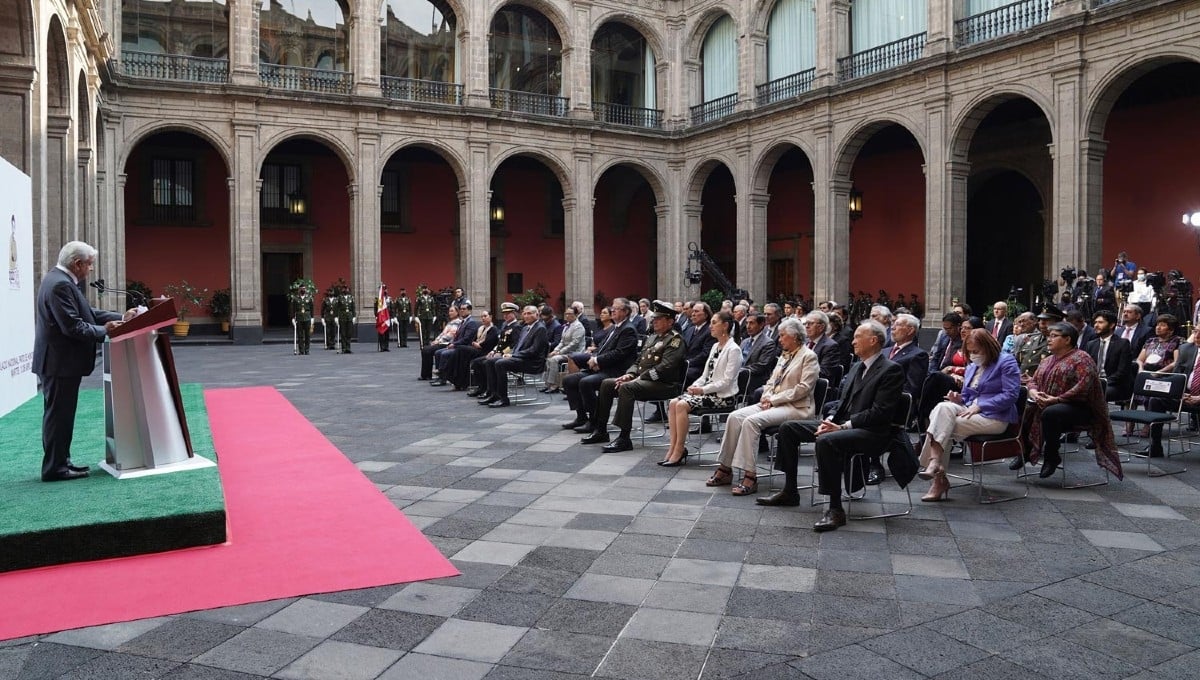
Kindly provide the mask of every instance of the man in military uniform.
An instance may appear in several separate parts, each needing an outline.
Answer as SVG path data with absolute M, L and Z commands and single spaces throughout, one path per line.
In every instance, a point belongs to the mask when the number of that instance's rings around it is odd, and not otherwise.
M 420 323 L 420 340 L 422 345 L 428 345 L 432 336 L 434 319 L 436 314 L 436 303 L 433 295 L 425 284 L 421 283 L 418 287 L 416 303 L 416 315 Z
M 306 355 L 310 353 L 311 336 L 313 324 L 314 300 L 312 289 L 305 280 L 301 279 L 294 283 L 289 298 L 291 303 L 296 332 L 297 354 Z
M 1023 384 L 1028 382 L 1036 371 L 1040 363 L 1049 353 L 1047 342 L 1047 327 L 1062 320 L 1062 313 L 1052 305 L 1045 305 L 1041 313 L 1037 316 L 1038 322 L 1037 329 L 1025 335 L 1018 345 L 1014 346 L 1014 354 L 1018 361 L 1021 371 L 1021 379 Z
M 336 284 L 332 284 L 325 292 L 321 308 L 321 314 L 324 326 L 325 346 L 326 351 L 335 349 L 336 336 L 335 311 L 335 305 L 337 297 L 337 288 Z
M 339 279 L 340 285 L 334 307 L 340 334 L 340 353 L 351 353 L 351 342 L 354 332 L 355 304 L 351 290 L 344 280 Z
M 402 287 L 399 292 L 399 297 L 392 299 L 392 315 L 393 323 L 397 324 L 398 332 L 398 347 L 407 347 L 408 328 L 413 316 L 413 307 L 412 302 L 407 295 L 406 289 Z
M 592 432 L 582 439 L 583 444 L 603 443 L 610 441 L 607 429 L 609 411 L 615 396 L 618 403 L 612 424 L 621 430 L 616 440 L 602 450 L 606 452 L 628 451 L 633 448 L 630 436 L 634 406 L 637 400 L 669 399 L 680 394 L 686 350 L 682 336 L 674 327 L 675 313 L 673 307 L 656 299 L 651 305 L 653 335 L 647 338 L 639 358 L 622 376 L 604 379 L 600 387 L 596 407 L 591 421 Z
M 524 328 L 516 316 L 521 307 L 511 302 L 503 302 L 500 307 L 504 323 L 500 330 L 497 342 L 491 351 L 482 356 L 472 359 L 470 363 L 471 387 L 467 392 L 468 397 L 477 398 L 482 396 L 487 390 L 487 382 L 488 362 L 511 356 L 523 332 Z

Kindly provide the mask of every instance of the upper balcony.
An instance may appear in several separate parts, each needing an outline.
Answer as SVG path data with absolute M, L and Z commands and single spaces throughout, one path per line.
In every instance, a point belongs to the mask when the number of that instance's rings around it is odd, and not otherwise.
M 986 41 L 1022 31 L 1047 21 L 1050 16 L 1051 0 L 1020 0 L 1019 1 L 966 17 L 955 21 L 955 46 L 959 47 Z

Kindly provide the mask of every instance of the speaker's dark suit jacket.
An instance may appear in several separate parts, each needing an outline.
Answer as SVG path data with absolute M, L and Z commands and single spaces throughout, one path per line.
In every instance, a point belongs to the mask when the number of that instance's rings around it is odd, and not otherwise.
M 1104 374 L 1108 384 L 1106 394 L 1106 401 L 1126 401 L 1132 394 L 1135 372 L 1133 361 L 1132 347 L 1128 341 L 1114 334 L 1110 338 L 1110 343 L 1105 356 Z M 1098 363 L 1101 341 L 1098 337 L 1086 345 L 1086 352 Z M 1184 349 L 1188 344 L 1180 345 L 1179 356 L 1176 366 L 1177 371 L 1184 363 Z M 1187 369 L 1189 373 L 1194 362 L 1188 362 Z M 1194 361 L 1195 351 L 1192 344 L 1191 354 Z
M 81 282 L 78 286 L 67 272 L 56 268 L 46 274 L 39 287 L 36 300 L 35 337 L 32 372 L 41 377 L 44 400 L 43 441 L 44 454 L 42 472 L 43 477 L 64 473 L 67 469 L 81 378 L 94 372 L 97 346 L 107 335 L 104 323 L 122 319 L 120 314 L 92 308 L 83 293 Z

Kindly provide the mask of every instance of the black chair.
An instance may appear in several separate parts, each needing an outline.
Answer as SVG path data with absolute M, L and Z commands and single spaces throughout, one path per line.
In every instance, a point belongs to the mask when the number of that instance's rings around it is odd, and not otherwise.
M 1000 463 L 1006 464 L 1012 457 L 1022 455 L 1019 438 L 1021 423 L 1028 397 L 1028 390 L 1023 385 L 1019 391 L 1017 402 L 1017 422 L 1010 425 L 1003 433 L 992 435 L 981 434 L 967 437 L 963 440 L 964 448 L 963 464 L 970 469 L 971 476 L 967 483 L 976 487 L 978 492 L 977 499 L 980 504 L 990 504 L 1026 498 L 1028 494 L 1028 479 L 1018 474 L 1017 479 L 1024 482 L 1024 495 L 1009 495 L 987 489 L 983 480 L 983 470 L 985 466 Z M 948 475 L 957 479 L 968 479 L 957 475 Z M 951 487 L 964 486 L 960 484 Z
M 668 418 L 666 414 L 667 404 L 671 398 L 666 399 L 646 400 L 638 400 L 636 404 L 640 423 L 638 427 L 640 438 L 640 445 L 644 448 L 646 439 L 652 439 L 665 438 L 667 434 Z M 661 425 L 661 431 L 657 434 L 646 435 L 647 424 L 646 419 L 646 410 L 649 405 L 653 405 L 661 409 L 664 415 Z M 680 395 L 685 392 L 687 385 L 682 380 L 682 376 L 686 376 L 690 365 L 689 360 L 685 359 L 681 371 Z M 668 444 L 657 444 L 656 446 L 665 446 Z
M 772 426 L 764 428 L 760 436 L 767 446 L 765 466 L 766 472 L 758 472 L 759 477 L 770 477 L 782 474 L 782 472 L 774 469 L 774 462 L 777 451 L 777 437 L 779 430 L 779 426 Z M 818 378 L 813 387 L 812 393 L 814 402 L 814 418 L 819 418 L 829 392 L 829 381 L 824 378 Z M 760 458 L 756 467 L 761 471 L 764 467 L 764 463 Z M 798 491 L 810 487 L 798 487 Z M 759 451 L 762 451 L 761 445 Z
M 1165 427 L 1169 424 L 1177 422 L 1182 412 L 1182 398 L 1186 392 L 1188 375 L 1180 373 L 1155 373 L 1142 371 L 1135 378 L 1133 397 L 1130 401 L 1130 408 L 1110 412 L 1109 417 L 1113 423 L 1124 422 L 1136 425 Z M 1159 472 L 1155 473 L 1151 464 L 1152 458 L 1148 455 L 1127 452 L 1130 460 L 1136 456 L 1145 457 L 1147 465 L 1147 474 L 1151 477 L 1165 476 L 1185 472 L 1185 467 L 1165 471 L 1160 463 L 1169 461 L 1172 439 L 1167 438 L 1164 456 L 1160 461 Z M 1177 405 L 1173 412 L 1160 412 L 1148 410 L 1150 398 L 1158 398 Z M 1147 410 L 1133 410 L 1133 402 L 1139 397 L 1145 398 Z

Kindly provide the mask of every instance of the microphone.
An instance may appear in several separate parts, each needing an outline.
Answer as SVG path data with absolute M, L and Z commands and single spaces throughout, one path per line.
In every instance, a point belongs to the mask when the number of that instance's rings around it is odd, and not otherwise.
M 143 294 L 137 291 L 131 291 L 107 287 L 103 278 L 99 278 L 89 284 L 89 286 L 95 288 L 101 293 L 110 293 L 125 294 L 130 296 L 134 296 L 135 300 L 139 304 L 148 306 L 148 302 Z

